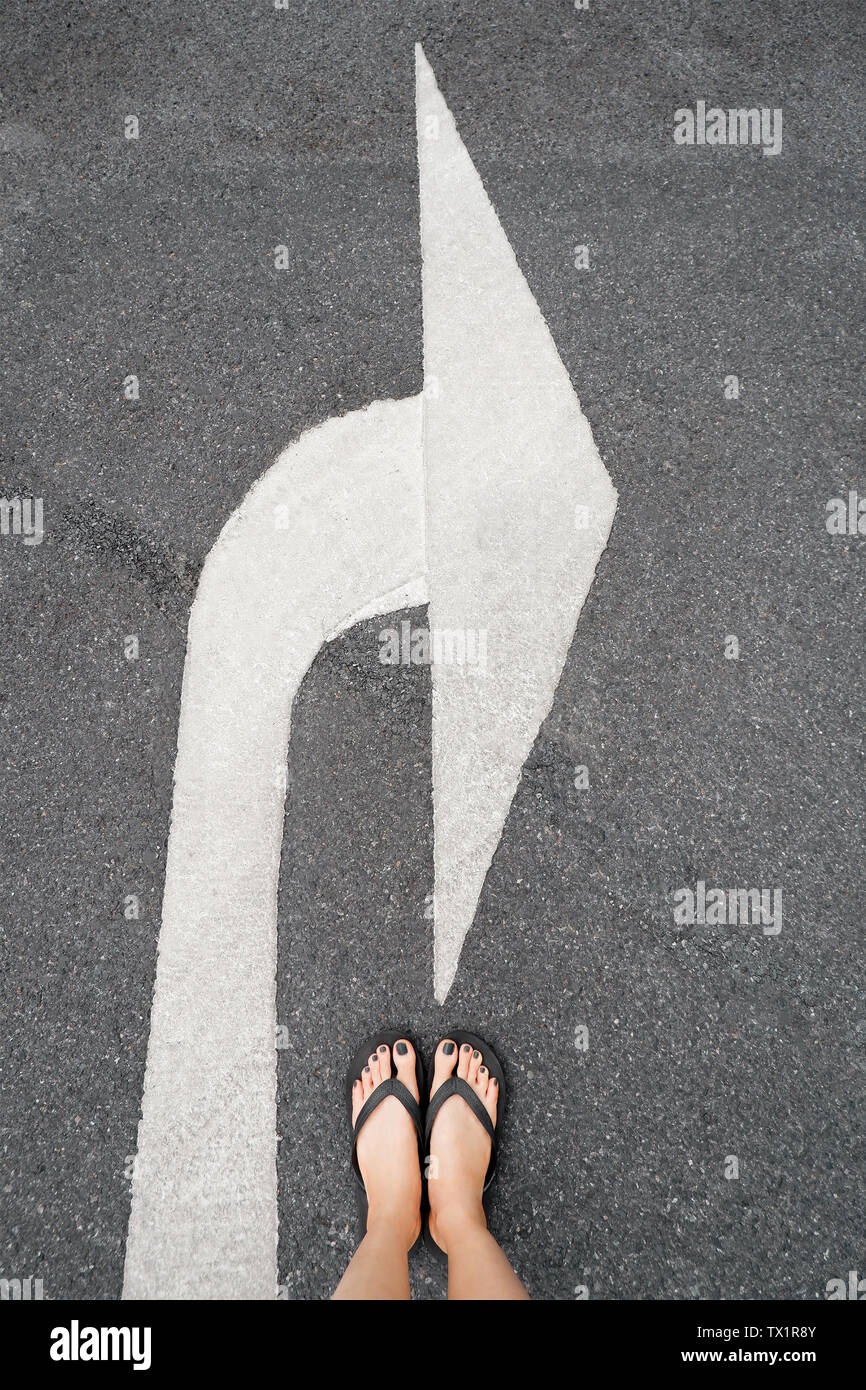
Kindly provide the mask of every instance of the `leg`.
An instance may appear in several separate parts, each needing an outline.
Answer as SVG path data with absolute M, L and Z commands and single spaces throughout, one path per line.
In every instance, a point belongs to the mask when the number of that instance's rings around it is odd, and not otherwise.
M 408 1253 L 420 1230 L 421 1181 L 416 1132 L 408 1112 L 394 1096 L 388 1096 L 368 1117 L 358 1137 L 357 1156 L 368 1199 L 367 1231 L 332 1297 L 338 1300 L 409 1300 Z M 417 1099 L 414 1050 L 407 1040 L 395 1043 L 395 1057 L 385 1045 L 370 1058 L 353 1089 L 353 1125 L 362 1106 L 378 1084 L 392 1075 L 392 1069 Z
M 527 1300 L 529 1296 L 500 1247 L 488 1231 L 482 1210 L 480 1220 L 464 1222 L 454 1226 L 447 1245 L 448 1261 L 448 1300 L 492 1301 Z
M 334 1300 L 409 1300 L 408 1248 L 402 1231 L 386 1221 L 374 1223 L 368 1221 L 367 1231 L 344 1274 L 333 1296 Z
M 482 1203 L 482 1191 L 490 1155 L 490 1139 L 465 1102 L 458 1095 L 448 1099 L 436 1117 L 430 1139 L 430 1230 L 435 1241 L 448 1255 L 448 1298 L 455 1300 L 526 1300 L 529 1296 L 488 1229 Z M 482 1054 L 466 1046 L 457 1056 L 455 1043 L 444 1039 L 437 1050 L 431 1095 L 454 1070 L 473 1087 L 495 1124 L 497 1102 L 496 1085 L 484 1067 Z

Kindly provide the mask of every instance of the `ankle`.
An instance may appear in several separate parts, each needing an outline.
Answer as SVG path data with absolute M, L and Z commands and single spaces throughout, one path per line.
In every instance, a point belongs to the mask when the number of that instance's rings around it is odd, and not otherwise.
M 430 1223 L 432 1232 L 438 1244 L 445 1249 L 478 1232 L 487 1230 L 487 1220 L 481 1200 L 468 1199 L 460 1202 L 450 1202 L 443 1209 L 437 1210 L 435 1206 L 431 1206 Z
M 409 1210 L 405 1204 L 399 1206 L 387 1203 L 371 1204 L 368 1209 L 366 1228 L 367 1235 L 404 1245 L 407 1250 L 414 1242 L 420 1228 L 420 1202 L 417 1210 Z

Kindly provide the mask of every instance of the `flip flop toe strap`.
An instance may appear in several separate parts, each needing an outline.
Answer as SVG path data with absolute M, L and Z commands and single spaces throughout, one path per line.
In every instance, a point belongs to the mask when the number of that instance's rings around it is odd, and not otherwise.
M 485 1107 L 471 1086 L 462 1078 L 452 1075 L 441 1085 L 428 1103 L 425 1132 L 425 1143 L 429 1152 L 429 1141 L 434 1121 L 443 1104 L 454 1095 L 459 1095 L 468 1105 L 491 1139 L 491 1156 L 485 1181 L 485 1190 L 492 1179 L 496 1167 L 497 1151 L 497 1141 L 495 1127 Z
M 361 1130 L 377 1106 L 390 1095 L 396 1097 L 408 1112 L 417 1132 L 420 1152 L 423 1142 L 422 1118 L 419 1104 L 407 1087 L 397 1077 L 391 1077 L 379 1083 L 364 1103 L 358 1114 L 354 1127 L 354 1139 L 352 1153 L 352 1164 L 359 1181 L 363 1184 L 357 1157 L 357 1143 Z

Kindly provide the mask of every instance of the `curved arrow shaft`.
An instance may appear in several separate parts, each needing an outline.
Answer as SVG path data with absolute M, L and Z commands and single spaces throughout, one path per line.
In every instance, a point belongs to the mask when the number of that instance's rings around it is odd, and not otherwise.
M 292 699 L 324 639 L 354 622 L 360 604 L 368 616 L 422 600 L 424 551 L 419 399 L 380 403 L 311 431 L 283 454 L 245 500 L 208 557 L 190 617 L 160 942 L 126 1259 L 125 1298 L 274 1298 L 276 1291 L 275 983 L 278 873 L 283 830 L 284 778 Z

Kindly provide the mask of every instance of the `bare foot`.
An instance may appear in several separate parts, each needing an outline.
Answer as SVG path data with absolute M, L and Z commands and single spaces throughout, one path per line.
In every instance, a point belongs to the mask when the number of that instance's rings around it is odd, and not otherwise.
M 482 1195 L 491 1153 L 491 1139 L 464 1099 L 456 1095 L 445 1101 L 435 1118 L 431 1132 L 428 1192 L 430 1204 L 430 1232 L 437 1245 L 447 1253 L 450 1230 L 472 1224 L 486 1226 Z M 431 1098 L 445 1081 L 455 1073 L 471 1086 L 495 1124 L 499 1086 L 489 1075 L 481 1052 L 464 1045 L 459 1050 L 452 1040 L 446 1039 L 440 1043 L 436 1053 Z
M 419 1162 L 417 1133 L 409 1113 L 395 1096 L 387 1096 L 375 1109 L 364 1123 L 357 1142 L 357 1156 L 368 1199 L 367 1231 L 378 1223 L 385 1223 L 402 1234 L 407 1251 L 413 1245 L 420 1231 L 421 1172 Z M 418 1101 L 415 1051 L 407 1039 L 395 1043 L 393 1062 L 390 1047 L 383 1045 L 369 1059 L 352 1091 L 352 1122 L 353 1128 L 362 1106 L 380 1083 L 395 1074 Z

